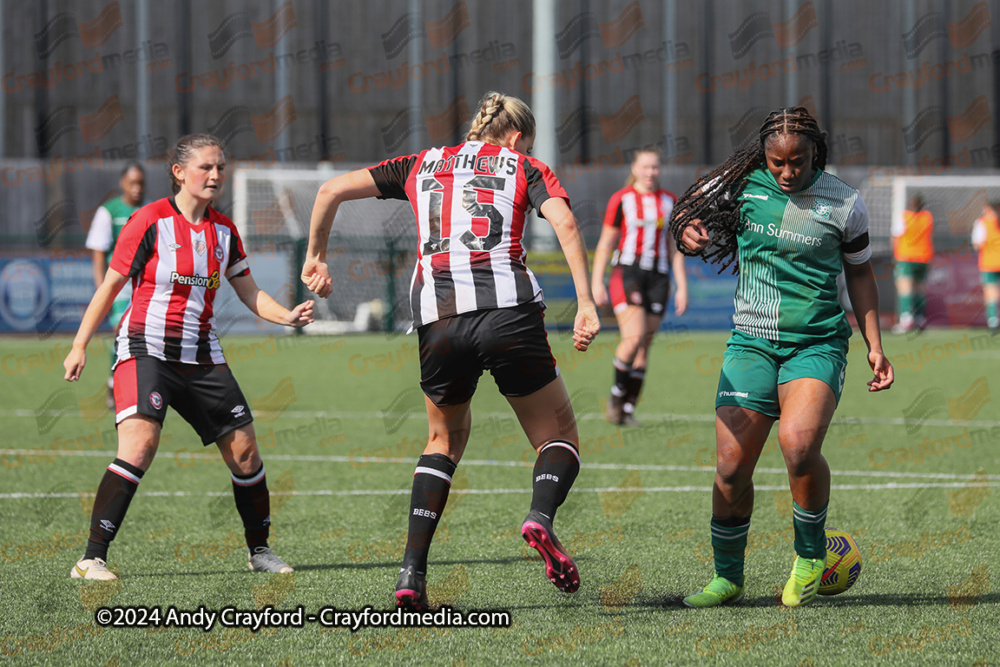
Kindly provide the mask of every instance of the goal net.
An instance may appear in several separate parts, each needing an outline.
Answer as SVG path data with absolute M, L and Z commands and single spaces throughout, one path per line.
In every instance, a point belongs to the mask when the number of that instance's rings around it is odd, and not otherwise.
M 333 289 L 328 299 L 316 299 L 315 323 L 306 329 L 310 333 L 327 334 L 360 331 L 405 331 L 410 323 L 408 290 L 416 255 L 417 239 L 412 210 L 405 201 L 367 199 L 345 203 L 339 207 L 327 249 Z M 241 169 L 234 174 L 233 217 L 249 254 L 261 256 L 273 253 L 277 258 L 287 258 L 287 285 L 277 292 L 308 298 L 299 277 L 307 243 L 311 213 L 320 185 L 347 170 Z
M 1000 200 L 1000 176 L 970 175 L 943 176 L 895 177 L 892 184 L 892 222 L 899 221 L 913 196 L 919 195 L 934 218 L 934 242 L 935 256 L 926 281 L 928 321 L 933 325 L 961 327 L 985 325 L 977 253 L 972 247 L 971 236 L 974 223 L 982 214 L 984 204 Z

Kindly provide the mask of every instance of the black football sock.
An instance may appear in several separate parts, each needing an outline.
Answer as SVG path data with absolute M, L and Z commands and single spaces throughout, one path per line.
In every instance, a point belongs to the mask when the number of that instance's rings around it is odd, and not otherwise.
M 611 393 L 620 398 L 625 396 L 629 375 L 632 369 L 631 365 L 621 361 L 616 356 L 613 361 L 614 371 L 614 384 Z
M 414 474 L 408 524 L 408 534 L 402 567 L 415 566 L 417 573 L 426 573 L 428 556 L 430 545 L 448 498 L 452 479 L 457 466 L 450 458 L 441 453 L 420 455 Z
M 268 542 L 270 519 L 270 502 L 264 467 L 262 463 L 260 467 L 256 472 L 246 475 L 231 474 L 236 505 L 244 526 L 245 537 L 248 548 L 252 553 L 258 548 L 267 548 Z
M 552 441 L 541 448 L 533 470 L 533 490 L 530 510 L 539 512 L 553 521 L 557 509 L 565 500 L 578 474 L 580 467 L 580 459 L 576 448 L 569 443 L 561 441 Z
M 644 367 L 641 368 L 633 367 L 629 374 L 625 387 L 625 394 L 623 400 L 625 412 L 633 412 L 641 391 L 646 371 Z
M 93 506 L 89 539 L 84 558 L 88 559 L 99 558 L 106 561 L 109 544 L 114 538 L 125 516 L 131 501 L 144 474 L 141 469 L 120 459 L 116 458 L 108 467 L 100 483 Z

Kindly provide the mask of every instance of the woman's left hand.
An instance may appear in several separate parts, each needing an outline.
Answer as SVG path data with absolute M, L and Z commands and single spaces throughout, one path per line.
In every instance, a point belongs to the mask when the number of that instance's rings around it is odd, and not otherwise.
M 314 321 L 313 314 L 315 302 L 312 300 L 308 300 L 294 307 L 286 318 L 284 324 L 295 328 L 299 328 L 311 323 Z
M 889 389 L 893 383 L 894 379 L 894 373 L 892 365 L 882 352 L 871 351 L 868 355 L 868 361 L 874 373 L 874 378 L 867 383 L 871 392 L 879 391 Z

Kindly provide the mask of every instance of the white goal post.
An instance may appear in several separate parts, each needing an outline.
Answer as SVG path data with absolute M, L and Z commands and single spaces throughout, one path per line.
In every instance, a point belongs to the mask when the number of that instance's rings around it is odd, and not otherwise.
M 406 202 L 394 201 L 361 200 L 344 203 L 338 211 L 328 248 L 328 256 L 334 290 L 329 299 L 317 299 L 316 321 L 304 330 L 315 335 L 365 331 L 405 329 L 409 322 L 408 285 L 415 259 L 416 229 L 411 209 Z M 307 242 L 311 212 L 319 189 L 325 181 L 350 171 L 346 169 L 318 169 L 247 168 L 235 170 L 233 192 L 233 219 L 249 253 L 274 252 L 287 257 L 289 264 L 289 285 L 297 286 L 299 269 Z
M 974 221 L 981 216 L 983 206 L 990 201 L 1000 200 L 1000 175 L 948 175 L 944 176 L 906 176 L 894 177 L 892 185 L 892 220 L 896 221 L 901 217 L 910 197 L 919 193 L 925 201 L 925 206 L 935 218 L 935 246 L 944 241 L 946 246 L 968 243 Z

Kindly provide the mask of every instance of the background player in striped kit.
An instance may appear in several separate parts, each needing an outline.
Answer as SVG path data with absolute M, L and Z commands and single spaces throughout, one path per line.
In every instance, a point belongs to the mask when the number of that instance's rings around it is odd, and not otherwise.
M 88 231 L 85 247 L 92 251 L 92 259 L 95 290 L 103 283 L 108 265 L 120 232 L 131 215 L 143 205 L 145 186 L 145 170 L 139 161 L 130 161 L 121 170 L 119 185 L 122 194 L 105 202 L 97 208 Z M 113 330 L 117 330 L 118 325 L 130 301 L 131 289 L 123 289 L 116 297 L 112 305 L 109 320 Z M 110 356 L 111 373 L 108 379 L 107 406 L 114 409 L 113 379 L 113 370 L 117 357 L 113 345 Z
M 683 255 L 677 251 L 667 232 L 667 225 L 677 197 L 659 186 L 660 151 L 653 146 L 640 149 L 633 157 L 630 175 L 624 188 L 613 195 L 608 204 L 602 231 L 595 254 L 592 288 L 596 305 L 603 306 L 609 304 L 609 295 L 604 283 L 604 274 L 610 259 L 613 266 L 611 280 L 610 298 L 619 327 L 621 338 L 613 362 L 615 379 L 605 413 L 606 418 L 613 424 L 637 425 L 634 413 L 648 365 L 648 350 L 663 318 L 669 297 L 671 271 L 676 282 L 675 313 L 681 316 L 687 309 L 688 294 Z
M 979 254 L 978 264 L 980 271 L 987 325 L 993 334 L 1000 332 L 1000 219 L 997 214 L 1000 210 L 1000 202 L 994 201 L 983 206 L 982 215 L 974 223 L 972 234 L 972 244 Z
M 711 607 L 743 598 L 745 552 L 754 497 L 752 474 L 773 423 L 780 417 L 778 440 L 787 468 L 793 500 L 795 562 L 781 598 L 786 606 L 798 606 L 815 598 L 826 560 L 824 527 L 830 492 L 830 469 L 820 450 L 843 387 L 850 326 L 837 298 L 836 277 L 843 271 L 859 329 L 868 347 L 868 361 L 874 372 L 868 391 L 888 390 L 893 381 L 893 370 L 882 350 L 878 316 L 878 294 L 871 263 L 867 211 L 857 191 L 824 171 L 827 154 L 825 134 L 803 106 L 772 111 L 760 129 L 759 141 L 736 152 L 727 162 L 696 182 L 677 204 L 671 230 L 682 250 L 724 265 L 739 259 L 739 279 L 735 299 L 734 329 L 724 356 L 716 402 L 717 472 L 714 485 L 711 530 L 716 576 L 703 590 L 683 599 L 689 607 Z
M 114 388 L 119 451 L 100 483 L 94 505 L 87 551 L 70 572 L 73 579 L 117 579 L 106 565 L 108 547 L 120 529 L 133 495 L 156 453 L 168 404 L 198 431 L 204 445 L 215 442 L 231 472 L 236 505 L 244 524 L 250 570 L 291 573 L 292 569 L 267 546 L 270 506 L 263 464 L 258 451 L 249 407 L 225 360 L 214 325 L 213 306 L 221 275 L 225 275 L 243 303 L 261 319 L 298 328 L 312 321 L 313 302 L 309 300 L 289 311 L 256 286 L 237 230 L 231 220 L 210 207 L 224 184 L 225 155 L 222 142 L 212 135 L 186 135 L 175 145 L 168 163 L 175 195 L 145 206 L 132 216 L 120 235 L 107 274 L 88 307 L 64 365 L 68 382 L 78 380 L 86 362 L 86 347 L 119 291 L 131 278 L 133 298 L 118 330 Z
M 471 426 L 470 402 L 482 372 L 489 368 L 501 393 L 507 397 L 538 456 L 534 469 L 531 509 L 522 526 L 522 537 L 544 557 L 547 577 L 561 590 L 572 593 L 580 586 L 577 568 L 552 531 L 552 521 L 579 471 L 579 436 L 569 397 L 549 347 L 542 322 L 542 292 L 528 267 L 522 242 L 527 211 L 534 206 L 554 228 L 570 268 L 578 299 L 573 338 L 576 349 L 585 351 L 601 327 L 590 291 L 586 251 L 565 191 L 547 166 L 529 156 L 535 134 L 535 120 L 529 108 L 518 99 L 491 91 L 481 100 L 465 142 L 457 146 L 429 149 L 334 178 L 321 187 L 312 213 L 310 240 L 301 280 L 322 298 L 333 291 L 325 255 L 333 221 L 341 202 L 370 197 L 408 199 L 412 204 L 419 230 L 418 259 L 411 286 L 411 312 L 419 338 L 421 377 L 429 423 L 429 442 L 414 472 L 406 549 L 395 592 L 398 606 L 427 609 L 426 572 L 429 547 L 448 496 L 451 479 L 467 445 Z
M 892 232 L 895 264 L 894 274 L 897 297 L 898 321 L 891 331 L 899 335 L 917 328 L 922 330 L 926 325 L 926 302 L 925 287 L 929 266 L 933 258 L 933 218 L 931 212 L 925 209 L 923 197 L 917 193 L 909 201 L 906 209 L 898 219 L 893 221 Z

